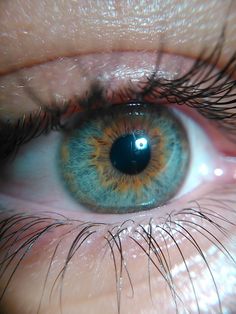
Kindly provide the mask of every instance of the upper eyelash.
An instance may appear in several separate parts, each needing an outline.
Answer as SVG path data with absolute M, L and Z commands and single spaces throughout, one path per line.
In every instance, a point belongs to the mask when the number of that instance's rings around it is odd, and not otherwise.
M 236 129 L 236 112 L 231 111 L 236 108 L 236 81 L 233 77 L 236 69 L 236 51 L 223 68 L 213 74 L 219 62 L 224 42 L 224 29 L 216 46 L 207 57 L 204 49 L 189 71 L 181 77 L 170 80 L 156 77 L 158 69 L 158 60 L 156 66 L 156 70 L 147 78 L 147 82 L 139 82 L 137 87 L 130 82 L 128 86 L 119 91 L 119 98 L 126 102 L 152 100 L 156 102 L 165 100 L 169 103 L 173 103 L 186 106 L 197 109 L 199 113 L 208 119 L 217 121 L 221 127 L 228 131 L 229 136 L 235 137 Z M 84 98 L 70 100 L 62 106 L 56 103 L 51 106 L 39 106 L 39 110 L 28 115 L 24 115 L 14 123 L 7 121 L 0 121 L 0 160 L 5 161 L 16 154 L 20 146 L 43 134 L 47 134 L 53 130 L 63 129 L 63 125 L 61 119 L 65 114 L 71 116 L 80 109 L 86 114 L 99 107 L 103 108 L 112 105 L 112 102 L 108 100 L 104 94 L 104 89 L 99 83 L 95 82 L 91 87 L 90 92 Z M 35 97 L 29 90 L 30 97 Z M 205 83 L 205 87 L 201 86 Z

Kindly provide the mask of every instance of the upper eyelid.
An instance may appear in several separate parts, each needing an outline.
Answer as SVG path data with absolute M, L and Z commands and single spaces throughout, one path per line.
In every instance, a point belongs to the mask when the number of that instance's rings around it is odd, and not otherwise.
M 187 66 L 178 74 L 178 66 L 182 67 L 188 59 L 183 58 L 181 63 L 181 57 L 176 57 L 180 64 L 175 67 L 177 73 L 172 73 L 172 77 L 166 77 L 162 78 L 159 72 L 163 59 L 167 58 L 166 65 L 174 58 L 162 53 L 154 54 L 153 62 L 150 69 L 150 61 L 149 64 L 149 75 L 140 76 L 146 79 L 146 85 L 138 92 L 130 85 L 125 91 L 126 102 L 134 99 L 144 100 L 147 95 L 154 94 L 155 100 L 163 98 L 169 102 L 184 104 L 188 103 L 189 107 L 195 107 L 193 100 L 197 101 L 196 105 L 199 111 L 203 110 L 202 114 L 210 114 L 210 118 L 219 119 L 223 119 L 218 114 L 218 110 L 215 110 L 216 115 L 211 116 L 212 112 L 208 107 L 215 105 L 214 101 L 207 99 L 210 94 L 213 97 L 218 97 L 218 106 L 224 103 L 224 119 L 229 119 L 225 124 L 232 132 L 232 126 L 235 126 L 235 112 L 232 118 L 227 111 L 232 109 L 232 96 L 235 100 L 235 95 L 231 92 L 235 90 L 235 81 L 230 78 L 235 71 L 236 55 L 233 55 L 222 69 L 215 71 L 221 56 L 225 41 L 225 26 L 222 31 L 217 44 L 212 51 L 204 50 L 202 52 L 195 61 L 187 62 Z M 34 124 L 38 127 L 38 119 L 43 116 L 43 132 L 48 132 L 51 127 L 53 128 L 60 125 L 60 117 L 63 112 L 64 108 L 54 104 L 55 109 L 52 111 L 46 108 L 53 104 L 50 101 L 41 107 L 41 100 L 26 84 L 26 91 L 34 104 L 36 102 L 36 114 L 25 115 L 16 122 L 18 131 L 18 126 L 23 127 L 25 132 L 27 132 L 26 124 L 30 121 L 35 137 L 42 133 L 41 128 L 35 130 Z M 81 99 L 75 100 L 75 104 L 85 102 L 86 105 L 94 106 L 92 102 L 102 101 L 109 102 L 107 95 L 102 95 L 105 89 L 103 85 L 100 91 L 93 87 L 93 94 L 87 94 Z M 2 132 L 2 139 L 13 133 L 14 124 L 7 124 L 2 121 L 1 134 Z M 145 59 L 145 52 L 141 53 L 136 53 L 135 58 L 131 52 L 131 64 L 136 59 L 136 66 L 139 65 L 140 60 Z M 106 55 L 102 54 L 100 56 L 105 57 L 105 60 L 111 62 L 114 69 L 113 58 L 116 53 Z M 119 62 L 122 64 L 122 55 L 127 62 L 127 57 L 130 53 L 117 53 Z M 98 58 L 98 64 L 95 63 L 99 70 L 100 65 L 98 55 L 91 55 L 93 62 Z M 221 99 L 222 94 L 218 96 L 218 90 L 223 87 L 224 97 Z M 201 102 L 199 105 L 199 98 L 207 103 L 203 108 Z M 93 74 L 95 68 L 90 66 Z M 225 105 L 226 101 L 226 97 L 228 101 L 228 107 Z M 224 84 L 228 85 L 225 92 Z M 31 138 L 26 133 L 27 139 Z M 78 62 L 80 66 L 84 63 Z M 150 53 L 147 58 L 150 59 Z M 50 111 L 53 113 L 50 117 Z M 29 76 L 30 82 L 32 78 Z M 64 105 L 67 103 L 63 101 Z
M 11 112 L 13 118 L 32 111 L 36 111 L 39 106 L 45 107 L 55 103 L 62 104 L 75 96 L 77 98 L 86 98 L 86 95 L 90 90 L 96 80 L 104 90 L 115 92 L 122 89 L 122 85 L 127 84 L 128 80 L 137 82 L 151 76 L 151 73 L 155 71 L 155 65 L 157 57 L 156 52 L 118 53 L 114 52 L 106 54 L 94 54 L 77 58 L 66 58 L 62 59 L 29 69 L 24 69 L 17 73 L 2 77 L 0 77 L 0 82 L 2 93 L 0 101 L 1 110 L 0 115 L 4 118 L 4 112 L 7 119 L 11 117 Z M 171 76 L 176 75 L 175 70 L 179 71 L 179 66 L 176 62 L 189 68 L 194 61 L 178 56 L 177 61 L 173 62 L 174 57 L 165 56 L 167 66 L 162 67 L 159 74 L 167 78 Z M 182 67 L 181 72 L 188 71 Z M 22 108 L 18 105 L 22 102 Z
M 211 97 L 218 97 L 218 106 L 222 102 L 224 106 L 223 112 L 225 125 L 232 131 L 236 131 L 235 127 L 231 127 L 236 125 L 235 117 L 236 113 L 232 117 L 227 111 L 232 107 L 231 102 L 235 95 L 230 93 L 235 90 L 235 81 L 231 79 L 227 72 L 230 67 L 234 69 L 236 61 L 236 56 L 229 60 L 225 67 L 220 71 L 215 71 L 215 67 L 218 63 L 223 42 L 219 42 L 218 46 L 212 53 L 208 55 L 208 61 L 212 61 L 213 65 L 209 66 L 206 61 L 201 60 L 201 55 L 195 62 L 184 74 L 179 77 L 172 79 L 167 79 L 157 76 L 155 71 L 150 73 L 143 88 L 138 92 L 130 85 L 123 95 L 127 98 L 126 101 L 136 100 L 143 101 L 152 94 L 152 98 L 157 98 L 154 100 L 166 99 L 166 101 L 174 103 L 187 104 L 191 107 L 196 107 L 199 111 L 203 110 L 202 115 L 207 114 L 210 119 L 212 118 L 222 120 L 223 115 L 219 115 L 219 110 L 213 110 L 215 98 L 208 99 L 207 107 L 202 106 L 198 101 L 202 97 L 203 99 L 212 93 Z M 2 123 L 1 131 L 2 145 L 2 155 L 5 155 L 3 146 L 8 152 L 8 146 L 6 149 L 6 144 L 10 142 L 5 140 L 11 134 L 11 138 L 17 143 L 21 143 L 30 140 L 32 136 L 34 137 L 43 133 L 47 133 L 52 129 L 59 127 L 61 118 L 65 113 L 65 108 L 54 104 L 54 109 L 50 107 L 50 102 L 49 107 L 39 108 L 35 113 L 28 116 L 24 116 L 11 126 L 9 123 Z M 70 110 L 70 114 L 79 110 L 80 105 L 85 101 L 85 110 L 99 103 L 110 103 L 103 93 L 105 88 L 98 85 L 93 85 L 92 94 L 85 95 L 84 99 L 78 99 L 64 104 Z M 162 57 L 157 57 L 155 70 L 158 70 Z M 221 99 L 222 94 L 217 95 L 221 87 L 226 95 Z M 18 134 L 19 139 L 14 138 L 12 134 Z M 202 82 L 210 85 L 203 87 L 201 87 Z M 191 82 L 191 76 L 196 76 L 196 79 Z M 34 100 L 34 96 L 29 88 L 30 95 Z M 227 108 L 226 104 L 226 98 L 229 103 Z M 227 87 L 225 93 L 225 84 Z M 204 101 L 207 102 L 207 97 Z M 36 95 L 36 102 L 38 100 Z M 15 149 L 13 144 L 13 150 Z
M 61 98 L 58 103 L 66 101 L 75 96 L 81 99 L 89 98 L 91 86 L 95 87 L 99 85 L 104 91 L 109 90 L 112 92 L 121 91 L 123 82 L 127 85 L 132 81 L 141 82 L 147 79 L 151 86 L 155 80 L 155 86 L 168 89 L 174 81 L 176 87 L 184 89 L 189 83 L 189 76 L 195 77 L 189 85 L 195 89 L 192 96 L 198 96 L 198 89 L 201 85 L 206 83 L 204 88 L 209 89 L 219 78 L 228 80 L 234 89 L 234 79 L 230 77 L 235 74 L 236 62 L 236 55 L 232 54 L 231 58 L 218 70 L 216 68 L 219 64 L 225 42 L 225 31 L 226 27 L 224 27 L 219 38 L 217 45 L 210 51 L 204 48 L 195 61 L 187 58 L 178 56 L 175 62 L 176 57 L 162 52 L 152 53 L 145 52 L 131 53 L 113 53 L 87 56 L 89 58 L 62 59 L 54 63 L 45 64 L 43 67 L 36 66 L 34 73 L 38 71 L 42 78 L 50 83 L 55 75 L 61 74 L 63 81 L 63 85 L 68 83 L 64 80 L 67 75 L 69 78 L 69 86 L 74 80 L 79 82 L 76 86 L 76 94 L 71 94 L 70 97 L 66 96 Z M 7 75 L 6 85 L 11 80 L 18 86 L 17 94 L 22 91 L 21 87 L 24 87 L 25 93 L 29 95 L 29 98 L 38 105 L 44 107 L 44 102 L 37 94 L 37 90 L 34 89 L 29 85 L 34 78 L 31 71 L 24 70 L 12 77 Z M 120 77 L 122 77 L 121 87 L 115 88 L 111 87 L 111 82 L 116 81 L 119 83 Z M 84 84 L 85 77 L 86 79 L 85 96 L 78 91 Z M 50 105 L 55 100 L 52 99 L 45 101 L 46 105 Z M 3 93 L 5 88 L 3 76 L 1 85 Z M 106 77 L 105 81 L 109 82 L 108 87 L 103 81 L 103 76 Z M 105 95 L 104 100 L 109 98 L 114 101 L 112 98 Z M 209 95 L 208 90 L 205 92 L 206 98 Z M 51 93 L 51 84 L 47 92 Z M 143 94 L 150 88 L 147 86 Z M 123 69 L 124 64 L 128 70 Z M 163 96 L 162 92 L 158 93 Z M 213 94 L 217 94 L 214 90 Z
M 150 71 L 154 72 L 158 75 L 171 80 L 176 77 L 183 77 L 188 75 L 188 70 L 192 64 L 194 59 L 189 59 L 185 57 L 178 56 L 177 61 L 173 63 L 175 56 L 168 58 L 168 55 L 160 51 L 151 53 L 147 52 L 142 52 L 132 53 L 128 52 L 124 53 L 117 53 L 97 54 L 88 56 L 88 62 L 86 56 L 82 58 L 60 59 L 55 62 L 51 62 L 41 66 L 36 66 L 29 70 L 24 69 L 12 76 L 10 75 L 6 76 L 6 84 L 14 84 L 17 86 L 16 95 L 20 95 L 22 91 L 21 87 L 25 86 L 24 89 L 31 99 L 40 106 L 40 97 L 37 96 L 37 91 L 28 86 L 28 82 L 36 81 L 41 79 L 42 83 L 46 80 L 49 85 L 48 92 L 53 92 L 53 85 L 50 83 L 56 78 L 55 82 L 60 84 L 61 78 L 64 84 L 74 85 L 73 80 L 78 82 L 74 90 L 76 94 L 82 96 L 80 90 L 84 83 L 84 78 L 86 78 L 86 82 L 90 80 L 89 86 L 97 76 L 103 85 L 103 76 L 105 75 L 108 82 L 116 81 L 117 71 L 119 76 L 126 77 L 126 80 L 137 81 L 146 77 L 150 77 Z M 208 63 L 213 62 L 213 66 L 211 70 L 219 63 L 225 42 L 225 29 L 223 29 L 218 43 L 213 50 L 203 49 L 201 53 L 196 60 L 201 66 L 210 67 Z M 0 79 L 3 94 L 6 87 L 3 75 Z M 158 67 L 162 65 L 163 54 L 168 68 Z M 232 64 L 234 67 L 234 59 L 230 68 L 226 69 L 232 74 Z M 128 70 L 123 72 L 122 65 L 128 66 Z M 222 74 L 227 74 L 222 64 Z M 90 67 L 86 68 L 86 62 L 91 63 Z M 61 77 L 59 81 L 54 75 Z M 65 95 L 64 99 L 67 100 L 69 97 Z M 51 99 L 44 102 L 49 103 L 50 103 Z M 113 63 L 117 62 L 118 67 Z M 64 83 L 67 79 L 69 83 Z M 71 93 L 70 97 L 75 96 Z M 4 112 L 3 107 L 0 111 Z M 112 64 L 107 66 L 106 63 Z M 88 86 L 84 87 L 88 90 Z M 109 86 L 112 91 L 114 89 Z M 99 56 L 102 56 L 101 61 Z M 127 64 L 127 59 L 130 60 Z M 210 79 L 208 74 L 207 79 Z M 156 59 L 156 52 L 158 56 Z M 129 57 L 130 53 L 132 57 Z M 124 61 L 122 58 L 124 55 Z M 63 88 L 64 86 L 58 87 Z

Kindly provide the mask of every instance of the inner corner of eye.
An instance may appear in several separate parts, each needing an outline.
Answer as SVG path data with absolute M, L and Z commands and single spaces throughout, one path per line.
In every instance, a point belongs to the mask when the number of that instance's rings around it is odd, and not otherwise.
M 59 146 L 58 168 L 60 173 L 60 177 L 67 192 L 74 201 L 84 207 L 88 212 L 106 214 L 119 214 L 134 213 L 153 209 L 161 206 L 173 199 L 187 193 L 199 183 L 199 160 L 207 163 L 208 156 L 204 156 L 204 143 L 208 143 L 205 134 L 197 124 L 184 114 L 171 110 L 164 106 L 154 106 L 148 103 L 142 104 L 135 103 L 116 106 L 111 108 L 85 120 L 67 136 L 63 139 Z

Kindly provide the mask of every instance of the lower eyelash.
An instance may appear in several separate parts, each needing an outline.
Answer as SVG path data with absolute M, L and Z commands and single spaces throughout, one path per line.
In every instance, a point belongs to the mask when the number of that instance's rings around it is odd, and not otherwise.
M 209 201 L 214 201 L 215 206 L 235 214 L 234 203 L 215 197 L 209 197 L 193 202 L 194 206 L 170 213 L 163 221 L 156 224 L 153 218 L 144 224 L 128 220 L 118 225 L 101 224 L 71 220 L 57 213 L 50 214 L 46 213 L 42 216 L 23 213 L 16 214 L 12 213 L 9 217 L 0 221 L 0 250 L 5 250 L 5 254 L 0 259 L 0 280 L 11 265 L 15 265 L 0 296 L 0 304 L 18 268 L 39 240 L 54 230 L 65 228 L 63 233 L 55 246 L 44 282 L 43 290 L 40 298 L 38 311 L 39 312 L 52 266 L 57 254 L 58 249 L 67 235 L 75 232 L 62 268 L 58 274 L 51 288 L 51 297 L 57 283 L 60 282 L 60 302 L 63 306 L 63 282 L 69 263 L 76 255 L 93 236 L 101 234 L 106 244 L 106 254 L 110 254 L 115 272 L 117 299 L 117 312 L 121 313 L 122 280 L 128 279 L 132 297 L 135 293 L 129 269 L 127 265 L 125 252 L 126 248 L 125 240 L 132 241 L 147 258 L 148 266 L 147 270 L 150 296 L 152 299 L 151 266 L 157 270 L 169 288 L 177 313 L 180 306 L 188 310 L 179 293 L 172 274 L 172 261 L 169 252 L 168 242 L 176 248 L 182 259 L 195 299 L 196 310 L 199 314 L 201 310 L 195 285 L 185 256 L 180 243 L 175 239 L 179 233 L 194 249 L 201 259 L 210 275 L 218 301 L 218 307 L 219 313 L 223 313 L 220 295 L 213 273 L 201 246 L 196 240 L 194 235 L 199 234 L 212 244 L 217 251 L 222 253 L 236 266 L 236 261 L 230 252 L 219 239 L 216 235 L 209 231 L 209 226 L 227 238 L 227 229 L 221 224 L 236 225 L 209 208 Z M 234 193 L 235 189 L 229 186 L 222 189 L 216 195 L 227 195 L 225 193 Z M 18 243 L 17 247 L 12 251 L 12 243 Z M 0 213 L 0 215 L 4 216 L 4 208 Z M 164 247 L 159 244 L 164 242 Z M 207 224 L 204 228 L 203 222 Z M 162 251 L 166 250 L 167 254 Z

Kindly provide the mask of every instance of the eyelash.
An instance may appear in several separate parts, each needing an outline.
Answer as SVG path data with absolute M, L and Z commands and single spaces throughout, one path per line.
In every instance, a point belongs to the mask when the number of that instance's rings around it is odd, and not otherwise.
M 156 71 L 150 76 L 145 84 L 140 83 L 140 90 L 131 85 L 119 92 L 119 98 L 125 100 L 130 99 L 141 102 L 146 100 L 165 101 L 197 109 L 202 115 L 211 120 L 219 121 L 221 127 L 227 130 L 234 135 L 236 131 L 236 113 L 232 114 L 230 110 L 235 108 L 236 96 L 235 90 L 236 82 L 232 77 L 236 68 L 236 52 L 223 69 L 212 75 L 212 72 L 219 62 L 224 41 L 224 37 L 222 34 L 221 39 L 211 54 L 203 62 L 204 52 L 199 56 L 190 71 L 183 77 L 171 80 L 163 80 L 156 78 Z M 45 214 L 45 218 L 33 215 L 20 214 L 12 216 L 6 220 L 0 220 L 0 238 L 1 248 L 8 247 L 7 253 L 0 262 L 0 278 L 16 256 L 19 260 L 0 298 L 0 302 L 18 266 L 38 239 L 52 229 L 77 223 L 78 234 L 68 251 L 68 255 L 65 261 L 65 265 L 58 277 L 62 279 L 61 284 L 69 262 L 85 240 L 93 234 L 92 229 L 96 233 L 99 224 L 86 223 L 82 224 L 78 221 L 72 221 L 64 217 L 60 217 L 51 222 Z M 37 112 L 20 118 L 15 124 L 0 121 L 0 159 L 6 161 L 17 153 L 20 146 L 43 134 L 47 134 L 54 130 L 65 130 L 65 126 L 61 121 L 64 116 L 71 117 L 79 111 L 79 107 L 84 103 L 84 114 L 89 114 L 94 108 L 93 103 L 95 98 L 98 108 L 103 103 L 109 107 L 110 103 L 104 96 L 104 89 L 97 84 L 93 84 L 89 95 L 72 105 L 70 100 L 61 110 L 58 105 L 40 107 Z M 199 224 L 187 219 L 186 216 L 197 217 L 217 228 L 223 235 L 224 231 L 218 221 L 226 221 L 225 219 L 210 210 L 192 207 L 183 209 L 173 214 L 169 214 L 167 219 L 163 225 L 157 223 L 155 227 L 167 233 L 181 255 L 181 250 L 171 232 L 176 228 L 180 228 L 188 242 L 192 244 L 201 256 L 212 278 L 218 299 L 220 313 L 222 313 L 221 302 L 217 286 L 208 264 L 200 247 L 190 232 L 185 230 L 189 225 L 197 231 L 203 234 L 205 238 L 212 242 L 215 247 L 236 264 L 229 252 L 216 237 Z M 170 266 L 167 261 L 162 259 L 164 255 L 153 232 L 154 225 L 150 221 L 148 230 L 141 224 L 134 228 L 132 234 L 138 233 L 146 244 L 146 248 L 133 236 L 128 235 L 146 255 L 148 260 L 162 275 L 170 290 L 178 313 L 178 306 L 177 301 L 179 297 L 172 280 L 168 275 Z M 124 267 L 133 292 L 132 282 L 129 276 L 129 271 L 126 267 L 123 252 L 121 233 L 127 230 L 125 221 L 120 225 L 110 226 L 103 224 L 109 228 L 104 236 L 113 259 L 116 275 L 118 314 L 120 311 L 120 282 L 122 278 Z M 29 233 L 31 227 L 43 222 L 47 222 L 45 227 L 36 232 L 12 253 L 9 244 L 24 238 L 25 234 Z M 199 314 L 200 312 L 198 301 L 187 265 L 183 255 L 183 260 L 195 295 L 195 299 Z M 11 230 L 14 225 L 25 220 L 26 222 L 17 231 Z M 211 85 L 205 88 L 201 87 L 202 83 Z M 185 220 L 178 219 L 183 213 L 185 216 Z M 120 259 L 117 261 L 116 251 Z M 209 69 L 208 64 L 212 64 Z M 206 72 L 206 67 L 210 70 Z M 119 263 L 120 268 L 116 267 Z M 17 257 L 20 252 L 20 258 Z
M 20 213 L 11 215 L 8 219 L 0 219 L 0 239 L 1 249 L 5 249 L 6 252 L 0 262 L 0 279 L 3 276 L 7 268 L 13 264 L 13 270 L 3 290 L 0 295 L 0 303 L 4 296 L 14 275 L 21 263 L 37 244 L 37 242 L 50 232 L 58 228 L 69 227 L 63 234 L 55 245 L 48 269 L 39 303 L 38 312 L 39 313 L 44 292 L 52 265 L 60 246 L 66 238 L 66 236 L 76 230 L 76 235 L 73 239 L 71 244 L 65 257 L 64 265 L 61 269 L 51 287 L 50 296 L 52 295 L 58 281 L 61 287 L 60 292 L 60 299 L 62 299 L 62 290 L 63 282 L 69 263 L 75 256 L 78 251 L 82 249 L 87 240 L 91 240 L 94 235 L 98 234 L 100 228 L 105 228 L 102 237 L 105 242 L 106 247 L 111 254 L 112 261 L 115 269 L 115 274 L 117 294 L 117 313 L 120 314 L 121 306 L 122 281 L 126 274 L 133 296 L 135 292 L 131 277 L 126 262 L 123 245 L 123 238 L 127 238 L 136 245 L 147 258 L 147 261 L 156 269 L 168 286 L 178 313 L 178 302 L 186 308 L 184 302 L 178 292 L 178 288 L 175 283 L 171 271 L 171 257 L 168 260 L 164 252 L 165 248 L 169 252 L 167 244 L 169 239 L 180 254 L 184 264 L 195 300 L 198 313 L 201 313 L 198 297 L 190 271 L 180 244 L 176 240 L 175 233 L 180 234 L 196 251 L 200 256 L 209 274 L 217 296 L 219 313 L 223 313 L 221 301 L 217 285 L 209 263 L 204 253 L 192 234 L 191 229 L 204 237 L 204 241 L 208 241 L 230 261 L 236 266 L 236 261 L 230 252 L 216 236 L 211 232 L 207 230 L 212 227 L 225 237 L 227 237 L 226 229 L 219 223 L 223 222 L 229 225 L 235 226 L 235 224 L 204 206 L 204 201 L 208 202 L 208 198 L 202 198 L 197 206 L 183 208 L 182 210 L 168 214 L 166 218 L 156 224 L 152 217 L 147 224 L 137 223 L 131 220 L 127 220 L 118 225 L 110 225 L 102 223 L 80 222 L 82 221 L 69 219 L 58 213 L 50 213 L 50 217 L 46 212 L 40 216 L 33 214 L 24 214 Z M 217 195 L 227 195 L 227 193 L 234 193 L 234 188 L 226 188 L 217 191 Z M 150 281 L 151 274 L 148 266 L 149 286 L 150 297 L 152 295 L 152 289 Z M 225 211 L 235 212 L 233 208 L 226 206 Z M 17 247 L 12 251 L 12 243 L 19 243 Z M 0 209 L 0 217 L 4 213 L 4 209 Z M 215 198 L 214 200 L 217 205 L 220 199 Z M 164 248 L 161 247 L 162 240 L 164 240 Z
M 224 29 L 219 41 L 213 51 L 207 56 L 204 50 L 199 56 L 190 70 L 182 77 L 171 80 L 157 78 L 159 56 L 158 58 L 155 72 L 149 77 L 147 77 L 147 82 L 139 82 L 138 86 L 135 86 L 131 83 L 117 93 L 121 103 L 128 102 L 141 102 L 150 101 L 154 103 L 163 102 L 170 104 L 184 105 L 188 107 L 196 109 L 201 115 L 210 120 L 214 120 L 226 133 L 231 140 L 235 140 L 236 128 L 236 112 L 232 113 L 232 109 L 236 109 L 236 81 L 232 78 L 236 69 L 236 51 L 223 68 L 215 74 L 212 73 L 219 63 L 224 43 Z M 104 93 L 104 88 L 96 82 L 91 86 L 90 92 L 82 99 L 69 100 L 63 107 L 56 103 L 53 106 L 47 105 L 40 106 L 38 111 L 22 117 L 15 123 L 0 121 L 0 160 L 7 161 L 11 156 L 16 154 L 20 146 L 41 135 L 50 133 L 53 130 L 65 130 L 65 126 L 62 122 L 62 118 L 65 116 L 69 119 L 78 112 L 82 111 L 84 115 L 88 115 L 96 109 L 103 109 L 112 105 L 112 101 L 108 100 Z M 205 87 L 201 86 L 205 83 Z

